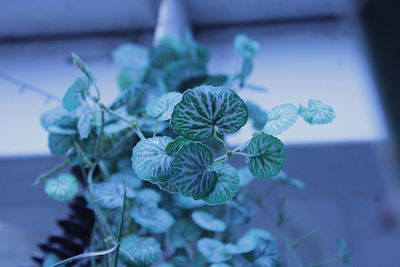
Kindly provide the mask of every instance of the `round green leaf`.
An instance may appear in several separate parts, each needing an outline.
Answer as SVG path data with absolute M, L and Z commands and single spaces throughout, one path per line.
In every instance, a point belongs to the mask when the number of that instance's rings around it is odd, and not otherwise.
M 217 175 L 214 171 L 210 171 L 208 167 L 213 161 L 213 154 L 206 146 L 198 143 L 191 143 L 182 147 L 171 164 L 173 181 L 181 193 L 185 196 L 197 199 L 203 198 L 209 195 L 215 188 L 217 181 Z
M 61 173 L 58 177 L 54 178 L 51 178 L 46 180 L 44 188 L 47 195 L 51 198 L 58 201 L 66 201 L 71 199 L 78 193 L 79 189 L 79 185 L 77 179 L 72 175 L 65 173 Z
M 186 91 L 183 95 L 182 101 L 176 105 L 171 118 L 171 125 L 175 132 L 190 140 L 196 140 L 200 141 L 207 140 L 212 136 L 214 131 L 217 130 L 223 134 L 235 133 L 247 122 L 248 114 L 247 108 L 243 100 L 232 90 L 226 87 L 201 86 Z
M 273 108 L 268 114 L 268 119 L 263 129 L 264 133 L 272 135 L 277 135 L 283 132 L 292 126 L 296 122 L 298 115 L 298 109 L 295 105 L 288 103 L 290 104 L 284 104 Z
M 248 165 L 250 171 L 255 177 L 262 178 L 266 178 L 274 176 L 278 174 L 283 167 L 286 158 L 286 154 L 284 146 L 282 142 L 278 138 L 262 133 L 252 138 L 248 146 L 248 152 L 249 156 Z
M 173 217 L 166 210 L 158 208 L 156 205 L 150 205 L 143 205 L 134 207 L 131 212 L 131 216 L 137 224 L 141 225 L 144 229 L 152 233 L 163 233 L 168 231 L 175 221 Z
M 223 243 L 220 241 L 216 239 L 206 238 L 201 238 L 197 243 L 197 247 L 200 252 L 205 258 L 208 262 L 213 263 L 219 263 L 224 262 L 230 260 L 232 256 L 225 251 L 225 247 Z
M 124 190 L 126 190 L 126 198 L 133 198 L 135 195 L 133 191 L 129 187 L 125 187 L 123 184 L 111 182 L 99 182 L 101 183 L 96 183 L 92 185 L 92 192 L 93 198 L 95 203 L 101 207 L 111 209 L 115 208 L 122 207 L 124 199 Z
M 172 227 L 169 233 L 170 242 L 172 243 L 174 247 L 179 248 L 185 247 L 186 245 L 196 241 L 197 240 L 198 240 L 201 234 L 201 229 L 192 222 L 186 219 L 182 219 L 175 222 L 175 223 Z
M 308 107 L 303 107 L 301 104 L 298 113 L 306 122 L 312 125 L 326 124 L 332 122 L 335 118 L 336 117 L 334 112 L 332 108 L 328 105 L 318 100 L 314 100 L 310 99 L 308 103 Z
M 171 92 L 163 94 L 162 95 L 156 98 L 152 101 L 150 103 L 146 108 L 146 113 L 150 116 L 156 118 L 160 121 L 165 121 L 170 119 L 174 108 L 181 100 L 182 98 L 182 94 L 175 92 Z
M 170 179 L 165 182 L 163 182 L 157 183 L 157 184 L 161 190 L 163 190 L 173 194 L 175 194 L 179 193 L 179 191 L 175 184 L 174 179 Z
M 163 182 L 167 181 L 171 176 L 171 171 L 170 167 L 172 159 L 172 157 L 168 156 L 165 150 L 167 144 L 173 140 L 169 137 L 164 136 L 162 137 L 157 137 L 149 138 L 142 140 L 133 148 L 132 153 L 132 167 L 135 171 L 139 178 L 143 180 L 149 180 L 154 183 Z
M 135 266 L 145 267 L 149 266 L 158 260 L 161 255 L 161 247 L 159 243 L 153 238 L 149 237 L 139 237 L 135 235 L 129 235 L 122 238 L 119 250 L 120 250 L 120 254 L 123 260 L 128 263 L 132 264 Z
M 214 232 L 221 232 L 225 231 L 226 227 L 226 224 L 222 221 L 218 219 L 217 219 L 210 214 L 204 211 L 194 211 L 191 216 L 193 220 L 197 225 L 206 230 Z
M 175 156 L 181 148 L 185 145 L 194 142 L 183 137 L 182 136 L 178 136 L 175 140 L 171 142 L 166 146 L 165 150 L 169 156 Z
M 239 188 L 240 180 L 236 169 L 227 163 L 223 163 L 210 167 L 209 169 L 216 172 L 218 181 L 213 192 L 212 192 L 206 197 L 202 199 L 208 203 L 206 204 L 215 205 L 219 205 L 224 203 L 232 199 L 236 194 Z

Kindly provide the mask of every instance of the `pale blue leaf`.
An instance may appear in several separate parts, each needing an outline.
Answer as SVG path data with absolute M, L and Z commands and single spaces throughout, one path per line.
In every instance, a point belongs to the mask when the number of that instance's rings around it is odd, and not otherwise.
M 77 128 L 80 136 L 80 138 L 85 139 L 89 136 L 91 129 L 91 117 L 88 110 L 87 111 L 85 110 L 80 116 L 77 124 Z
M 194 200 L 194 199 L 190 197 L 186 197 L 181 195 L 176 195 L 174 198 L 176 206 L 181 208 L 184 209 L 193 209 L 201 207 L 205 205 L 205 202 L 202 200 Z
M 182 98 L 182 94 L 175 92 L 171 92 L 163 94 L 162 95 L 156 98 L 152 101 L 149 104 L 146 108 L 146 111 L 148 115 L 155 118 L 160 121 L 165 121 L 170 119 L 175 106 L 180 102 Z
M 267 115 L 267 121 L 263 129 L 264 133 L 272 135 L 278 135 L 290 128 L 296 121 L 298 116 L 298 109 L 295 105 L 288 103 L 290 104 L 283 104 L 279 106 L 274 107 Z
M 145 188 L 137 192 L 136 197 L 136 201 L 141 203 L 144 204 L 152 203 L 156 204 L 160 202 L 161 200 L 161 195 L 156 191 L 152 189 Z
M 214 232 L 221 232 L 225 231 L 226 227 L 226 224 L 222 221 L 216 218 L 207 212 L 203 211 L 194 211 L 191 216 L 192 219 L 197 225 L 206 230 Z
M 68 89 L 66 93 L 63 98 L 63 106 L 67 111 L 71 111 L 75 110 L 81 106 L 82 102 L 82 98 L 84 94 L 88 91 L 89 87 L 89 83 L 87 79 L 83 77 L 78 77 L 74 82 Z
M 114 182 L 115 183 L 119 183 L 132 189 L 136 189 L 141 187 L 142 186 L 142 182 L 137 176 L 131 168 L 127 169 L 124 169 L 114 174 L 110 177 L 110 181 Z
M 79 185 L 77 179 L 72 174 L 63 173 L 58 176 L 59 177 L 47 179 L 45 183 L 45 187 L 44 188 L 47 195 L 51 198 L 58 201 L 65 201 L 70 200 L 77 195 L 79 189 Z
M 64 108 L 60 107 L 59 108 L 55 108 L 43 113 L 40 119 L 41 124 L 44 129 L 48 130 L 49 127 L 56 125 L 57 121 L 61 119 L 63 117 L 68 115 L 68 113 Z
M 318 100 L 316 100 L 310 99 L 308 103 L 308 107 L 303 107 L 301 104 L 298 112 L 299 116 L 300 116 L 308 123 L 312 125 L 316 125 L 325 124 L 332 122 L 335 118 L 336 116 L 332 108 L 328 105 Z
M 206 238 L 201 238 L 197 243 L 197 247 L 200 252 L 208 262 L 213 263 L 219 263 L 227 261 L 231 259 L 233 257 L 228 253 L 226 252 L 224 244 L 220 241 L 216 239 Z
M 245 58 L 252 58 L 259 52 L 260 48 L 260 46 L 258 42 L 249 38 L 247 35 L 243 34 L 237 34 L 234 40 L 234 48 L 236 52 L 240 55 Z
M 214 263 L 209 266 L 211 267 L 232 267 L 232 266 L 226 263 Z
M 161 137 L 157 137 L 149 138 L 142 140 L 133 148 L 132 153 L 132 167 L 140 179 L 145 180 L 149 180 L 154 183 L 165 182 L 171 178 L 171 163 L 173 158 L 168 155 L 165 151 L 167 144 L 173 140 L 170 137 L 165 136 Z
M 139 237 L 135 235 L 129 235 L 122 238 L 119 250 L 121 257 L 125 262 L 129 264 L 133 264 L 134 266 L 147 267 L 151 265 L 158 260 L 161 255 L 161 247 L 157 240 L 153 238 L 149 237 Z
M 190 140 L 204 141 L 210 138 L 215 130 L 223 134 L 236 133 L 247 121 L 248 113 L 247 108 L 244 102 L 234 91 L 227 87 L 200 86 L 193 89 L 188 90 L 183 94 L 182 101 L 176 105 L 172 115 L 170 123 L 175 132 Z
M 131 216 L 137 224 L 141 225 L 144 229 L 152 233 L 162 233 L 166 232 L 171 228 L 175 221 L 171 214 L 165 210 L 158 207 L 154 204 L 147 203 L 147 205 L 138 205 L 133 208 L 131 212 Z
M 124 200 L 124 192 L 126 189 L 126 198 L 134 198 L 135 194 L 132 189 L 123 185 L 119 183 L 109 182 L 99 182 L 101 183 L 96 183 L 92 185 L 92 193 L 94 202 L 98 205 L 103 208 L 111 209 L 115 208 L 122 207 Z
M 225 203 L 233 198 L 236 194 L 238 192 L 240 181 L 237 170 L 228 163 L 220 163 L 222 164 L 215 165 L 209 168 L 211 171 L 215 171 L 217 175 L 217 183 L 214 190 L 208 196 L 202 199 L 208 204 L 211 205 L 219 205 Z
M 113 63 L 122 68 L 144 68 L 148 65 L 149 61 L 149 57 L 147 49 L 143 47 L 136 44 L 125 44 L 120 46 L 112 52 Z
M 95 76 L 93 74 L 89 69 L 88 67 L 84 62 L 77 54 L 73 53 L 71 53 L 72 58 L 73 60 L 73 64 L 80 69 L 91 82 L 95 82 L 96 80 Z

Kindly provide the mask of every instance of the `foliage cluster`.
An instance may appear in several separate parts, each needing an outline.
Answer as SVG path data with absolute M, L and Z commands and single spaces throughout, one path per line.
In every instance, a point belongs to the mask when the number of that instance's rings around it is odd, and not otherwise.
M 246 102 L 239 96 L 242 89 L 266 91 L 262 88 L 247 82 L 253 67 L 253 59 L 260 48 L 257 42 L 244 35 L 236 36 L 233 47 L 242 60 L 241 68 L 233 75 L 208 73 L 209 52 L 187 34 L 182 42 L 168 38 L 149 50 L 134 44 L 123 45 L 113 52 L 113 59 L 121 69 L 117 80 L 122 94 L 110 105 L 104 104 L 94 75 L 79 56 L 72 54 L 74 63 L 83 74 L 75 80 L 64 95 L 61 107 L 45 113 L 40 121 L 49 134 L 49 147 L 52 154 L 65 157 L 64 162 L 38 177 L 38 182 L 44 181 L 45 192 L 53 199 L 63 201 L 73 198 L 80 191 L 79 178 L 83 181 L 82 189 L 96 217 L 89 252 L 60 262 L 53 256 L 47 259 L 44 266 L 60 266 L 82 258 L 90 258 L 91 266 L 176 266 L 209 266 L 216 267 L 239 266 L 277 267 L 286 264 L 278 249 L 277 240 L 265 229 L 253 228 L 239 236 L 239 229 L 249 222 L 257 209 L 266 210 L 260 197 L 253 194 L 248 186 L 255 177 L 301 189 L 305 186 L 300 180 L 290 178 L 282 171 L 286 157 L 285 147 L 277 136 L 292 126 L 300 116 L 309 125 L 327 124 L 336 118 L 332 108 L 318 100 L 310 100 L 307 106 L 285 103 L 265 112 L 254 103 Z M 251 139 L 232 149 L 226 142 L 225 136 L 239 131 L 250 118 L 255 130 Z M 80 168 L 82 178 L 66 173 L 54 176 L 65 168 L 75 166 Z M 293 244 L 284 237 L 284 242 L 299 266 L 303 266 L 297 255 Z M 246 165 L 237 168 L 231 165 L 231 157 L 245 157 Z M 268 213 L 278 230 L 283 221 Z M 347 250 L 341 242 L 342 251 Z

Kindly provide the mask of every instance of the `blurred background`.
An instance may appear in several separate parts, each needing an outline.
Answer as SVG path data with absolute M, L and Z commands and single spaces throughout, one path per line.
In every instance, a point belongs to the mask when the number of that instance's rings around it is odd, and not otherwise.
M 32 183 L 40 172 L 46 170 L 61 159 L 50 156 L 47 147 L 47 133 L 40 127 L 40 115 L 58 104 L 50 98 L 27 89 L 27 84 L 61 98 L 67 88 L 79 73 L 69 58 L 72 51 L 80 55 L 95 73 L 106 103 L 110 103 L 119 93 L 116 80 L 119 69 L 112 63 L 111 52 L 120 45 L 131 42 L 151 47 L 156 33 L 168 31 L 169 27 L 191 27 L 195 39 L 207 47 L 211 52 L 210 71 L 235 73 L 240 67 L 240 57 L 233 52 L 232 42 L 236 34 L 244 33 L 261 44 L 261 51 L 256 57 L 250 82 L 269 88 L 267 93 L 242 90 L 241 96 L 258 104 L 265 110 L 285 102 L 306 104 L 309 98 L 319 99 L 333 106 L 337 117 L 333 124 L 314 128 L 299 122 L 281 137 L 288 147 L 287 172 L 304 180 L 308 187 L 304 192 L 292 193 L 288 199 L 288 213 L 294 213 L 298 219 L 293 233 L 316 227 L 321 231 L 303 252 L 305 261 L 317 258 L 329 258 L 334 252 L 336 237 L 344 237 L 349 244 L 355 266 L 368 267 L 393 267 L 399 265 L 400 231 L 400 204 L 399 178 L 397 174 L 399 107 L 398 103 L 400 22 L 398 18 L 399 5 L 395 1 L 319 0 L 202 0 L 113 0 L 58 0 L 0 0 L 0 239 L 0 266 L 18 266 L 29 262 L 36 245 L 57 229 L 55 219 L 65 216 L 67 210 L 65 204 L 53 202 L 46 197 L 41 186 L 33 188 Z M 245 128 L 229 140 L 232 145 L 250 137 L 250 128 Z M 172 15 L 162 17 L 159 4 Z M 262 217 L 256 223 L 262 226 Z

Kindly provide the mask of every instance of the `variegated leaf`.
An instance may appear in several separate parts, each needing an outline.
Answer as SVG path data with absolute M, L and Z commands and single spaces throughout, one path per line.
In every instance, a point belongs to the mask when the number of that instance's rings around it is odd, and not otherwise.
M 227 134 L 236 132 L 247 122 L 248 114 L 247 108 L 243 100 L 232 90 L 227 87 L 201 86 L 186 91 L 183 95 L 182 101 L 176 106 L 172 114 L 171 125 L 175 132 L 190 140 L 199 140 L 197 141 L 208 140 L 213 134 L 215 127 L 221 134 Z
M 182 94 L 175 92 L 171 92 L 163 94 L 162 95 L 156 98 L 152 101 L 150 103 L 146 108 L 146 113 L 150 116 L 156 118 L 160 121 L 165 121 L 170 119 L 174 108 L 181 100 L 182 98 Z
M 223 163 L 210 167 L 209 169 L 216 172 L 218 181 L 215 188 L 213 192 L 209 194 L 206 198 L 202 199 L 207 202 L 207 204 L 213 205 L 217 205 L 222 204 L 232 199 L 236 194 L 239 188 L 240 180 L 237 170 L 228 163 Z
M 252 138 L 248 146 L 248 151 L 249 157 L 248 166 L 251 173 L 255 176 L 259 178 L 266 178 L 274 176 L 278 174 L 283 167 L 286 158 L 286 154 L 284 146 L 278 138 L 262 133 Z
M 335 118 L 336 117 L 334 112 L 332 108 L 328 105 L 318 100 L 316 100 L 310 99 L 308 103 L 308 107 L 303 107 L 301 104 L 298 113 L 306 122 L 312 125 L 316 125 L 325 124 L 332 122 Z
M 298 108 L 294 105 L 289 103 L 287 104 L 283 104 L 279 106 L 274 107 L 267 115 L 268 119 L 263 129 L 264 133 L 272 135 L 278 135 L 280 134 L 292 126 L 296 122 L 298 115 Z
M 135 171 L 139 178 L 143 180 L 149 180 L 154 183 L 164 182 L 171 178 L 171 169 L 170 167 L 172 159 L 165 151 L 167 144 L 173 140 L 169 137 L 164 136 L 162 137 L 155 137 L 142 140 L 133 148 L 132 153 L 132 167 Z
M 192 197 L 195 199 L 203 198 L 209 195 L 215 188 L 217 181 L 217 173 L 208 169 L 209 165 L 213 162 L 213 154 L 206 146 L 198 143 L 191 143 L 182 147 L 171 164 L 173 182 L 181 193 L 185 196 Z

